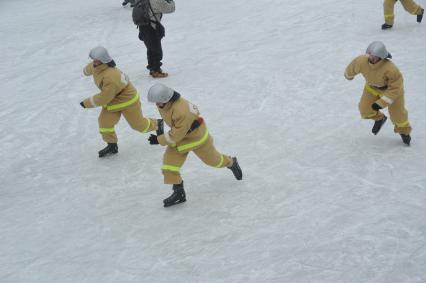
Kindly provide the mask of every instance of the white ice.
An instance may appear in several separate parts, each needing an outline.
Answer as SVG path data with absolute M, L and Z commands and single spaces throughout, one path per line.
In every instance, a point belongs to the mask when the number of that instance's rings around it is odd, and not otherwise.
M 156 107 L 146 101 L 146 90 L 157 81 L 149 77 L 146 68 L 146 49 L 137 37 L 138 31 L 132 23 L 130 8 L 122 8 L 120 0 L 41 0 L 25 1 L 0 0 L 0 83 L 1 87 L 0 128 L 0 282 L 245 282 L 380 282 L 426 282 L 426 131 L 425 122 L 426 96 L 426 22 L 420 24 L 397 3 L 395 27 L 389 31 L 379 29 L 383 22 L 382 1 L 300 0 L 233 0 L 176 0 L 176 14 L 165 15 L 164 68 L 171 76 L 160 81 L 174 88 L 200 108 L 217 146 L 222 152 L 237 156 L 244 173 L 244 181 L 236 181 L 229 170 L 209 168 L 192 154 L 182 170 L 188 201 L 184 204 L 165 209 L 161 201 L 171 193 L 171 186 L 164 185 L 160 169 L 164 148 L 149 146 L 146 135 L 133 131 L 123 119 L 118 125 L 119 155 L 99 160 L 96 152 L 104 146 L 97 129 L 98 109 L 81 109 L 79 101 L 98 92 L 92 80 L 82 75 L 82 68 L 89 62 L 88 51 L 99 44 L 107 47 L 121 70 L 127 73 L 141 94 L 144 114 L 151 117 L 159 117 Z M 357 105 L 365 82 L 361 76 L 350 82 L 343 78 L 344 67 L 356 56 L 362 54 L 372 40 L 384 40 L 405 78 L 406 104 L 413 129 L 411 147 L 404 146 L 389 120 L 377 137 L 371 134 L 372 121 L 361 120 Z M 416 0 L 425 8 L 426 0 Z

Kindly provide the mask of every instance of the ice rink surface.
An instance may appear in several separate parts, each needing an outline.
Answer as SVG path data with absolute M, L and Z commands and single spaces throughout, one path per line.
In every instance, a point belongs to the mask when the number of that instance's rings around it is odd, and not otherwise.
M 82 109 L 78 102 L 98 92 L 92 80 L 82 75 L 82 68 L 89 62 L 88 51 L 98 45 L 105 45 L 121 70 L 126 73 L 139 91 L 145 116 L 160 118 L 156 107 L 145 100 L 148 88 L 157 81 L 149 77 L 146 68 L 146 50 L 131 19 L 131 10 L 112 0 L 45 0 L 23 1 L 1 0 L 0 5 L 0 79 L 2 103 L 0 114 L 0 283 L 56 282 L 67 283 L 86 282 L 234 282 L 249 283 L 270 282 L 309 283 L 314 282 L 377 283 L 426 282 L 426 131 L 425 120 L 426 98 L 426 22 L 420 24 L 397 3 L 395 27 L 389 31 L 379 29 L 383 22 L 382 1 L 299 0 L 227 1 L 176 0 L 176 12 L 163 18 L 165 28 L 163 69 L 171 75 L 160 81 L 174 88 L 199 107 L 219 150 L 237 156 L 244 173 L 243 181 L 236 181 L 229 170 L 209 168 L 192 154 L 182 170 L 188 202 L 165 210 L 161 201 L 171 193 L 171 186 L 164 185 L 160 169 L 164 148 L 149 146 L 146 135 L 133 131 L 122 118 L 116 129 L 119 137 L 119 155 L 99 160 L 96 152 L 105 146 L 98 132 L 97 117 L 100 109 Z M 362 75 L 349 82 L 342 77 L 345 66 L 374 40 L 384 41 L 404 76 L 407 108 L 413 129 L 411 147 L 404 147 L 389 119 L 377 137 L 371 134 L 372 121 L 361 120 L 357 107 L 364 83 Z M 418 0 L 419 5 L 426 6 L 426 0 Z

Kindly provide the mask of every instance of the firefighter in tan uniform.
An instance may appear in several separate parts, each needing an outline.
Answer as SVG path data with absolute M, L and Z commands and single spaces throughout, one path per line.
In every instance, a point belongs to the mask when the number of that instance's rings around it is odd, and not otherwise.
M 212 137 L 209 133 L 205 123 L 199 112 L 197 107 L 183 98 L 174 90 L 162 84 L 155 84 L 150 89 L 148 93 L 148 101 L 156 104 L 160 114 L 166 124 L 170 127 L 170 131 L 161 133 L 158 136 L 150 134 L 149 141 L 151 145 L 159 144 L 167 147 L 164 154 L 162 170 L 164 177 L 164 184 L 173 184 L 173 194 L 163 201 L 165 207 L 186 201 L 186 198 L 180 171 L 187 157 L 189 152 L 193 152 L 206 164 L 213 167 L 220 168 L 226 167 L 230 169 L 237 180 L 242 180 L 242 173 L 236 157 L 231 157 L 218 152 L 214 146 Z
M 394 21 L 395 16 L 394 13 L 394 7 L 397 1 L 398 0 L 384 0 L 384 16 L 385 22 L 382 26 L 383 30 L 392 28 Z M 421 23 L 423 17 L 424 11 L 424 9 L 413 1 L 414 0 L 399 0 L 406 11 L 413 15 L 417 15 L 417 23 Z
M 366 81 L 363 94 L 359 103 L 359 110 L 362 118 L 367 119 L 371 119 L 375 121 L 372 131 L 375 136 L 388 118 L 379 110 L 388 107 L 389 114 L 394 126 L 394 132 L 400 134 L 403 142 L 407 145 L 410 145 L 411 138 L 410 133 L 412 129 L 408 120 L 408 114 L 405 108 L 403 78 L 399 70 L 391 60 L 392 56 L 386 49 L 385 45 L 379 41 L 375 41 L 370 44 L 366 51 L 367 54 L 356 57 L 347 67 L 344 74 L 346 79 L 351 80 L 359 73 L 363 75 Z
M 99 125 L 99 130 L 103 139 L 108 145 L 99 152 L 99 157 L 103 157 L 107 155 L 118 153 L 117 138 L 114 127 L 118 122 L 122 114 L 131 127 L 139 132 L 146 133 L 157 129 L 157 125 L 163 122 L 144 117 L 142 113 L 140 99 L 136 89 L 129 80 L 128 77 L 117 68 L 115 63 L 104 47 L 98 46 L 90 51 L 89 57 L 94 61 L 86 66 L 83 71 L 86 76 L 93 76 L 95 83 L 101 92 L 86 99 L 79 104 L 84 108 L 91 108 L 101 106 L 102 109 L 98 119 Z

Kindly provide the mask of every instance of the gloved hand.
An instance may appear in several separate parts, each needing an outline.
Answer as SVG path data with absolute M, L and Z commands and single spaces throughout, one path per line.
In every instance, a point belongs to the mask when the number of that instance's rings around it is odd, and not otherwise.
M 159 144 L 158 139 L 156 135 L 151 134 L 149 138 L 148 139 L 150 144 L 153 145 Z
M 373 103 L 371 106 L 373 110 L 378 111 L 381 109 L 382 109 L 382 107 L 376 103 Z
M 80 105 L 84 108 L 86 108 L 83 102 L 84 101 L 80 102 Z

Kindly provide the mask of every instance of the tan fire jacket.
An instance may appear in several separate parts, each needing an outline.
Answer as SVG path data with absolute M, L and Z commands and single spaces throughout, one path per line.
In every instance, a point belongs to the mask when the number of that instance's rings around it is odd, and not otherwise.
M 108 65 L 104 64 L 94 67 L 92 63 L 90 63 L 84 68 L 83 73 L 87 76 L 93 75 L 94 81 L 97 86 L 101 91 L 101 92 L 88 98 L 83 101 L 85 107 L 90 108 L 99 106 L 103 106 L 106 110 L 114 112 L 115 111 L 119 111 L 139 101 L 139 96 L 136 90 L 126 75 L 121 72 L 118 68 L 109 67 Z
M 188 133 L 193 122 L 201 118 L 197 107 L 183 98 L 181 96 L 177 101 L 169 102 L 162 108 L 158 108 L 160 114 L 166 124 L 170 127 L 170 131 L 166 132 L 162 135 L 158 136 L 158 140 L 161 145 L 169 145 L 175 147 L 180 152 L 185 152 L 192 150 L 201 146 L 208 140 L 209 136 L 207 128 L 204 122 L 195 130 Z
M 375 64 L 368 63 L 368 55 L 362 55 L 355 58 L 347 67 L 344 75 L 346 79 L 351 80 L 358 74 L 361 73 L 364 77 L 366 81 L 366 85 L 365 87 L 366 91 L 380 98 L 376 103 L 384 108 L 393 103 L 396 99 L 404 94 L 403 76 L 393 62 L 387 59 L 383 59 Z

